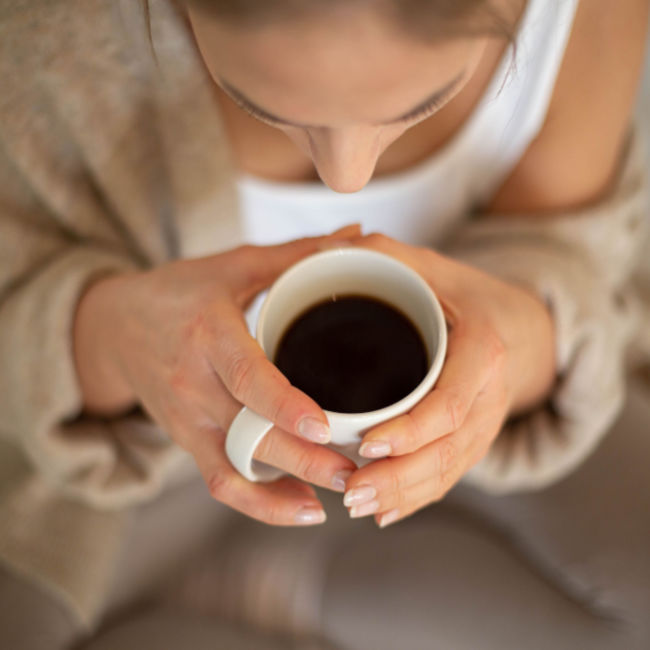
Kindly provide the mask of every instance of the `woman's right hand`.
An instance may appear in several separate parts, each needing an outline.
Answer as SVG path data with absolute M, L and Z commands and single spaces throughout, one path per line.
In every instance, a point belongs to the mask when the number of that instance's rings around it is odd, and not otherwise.
M 104 415 L 116 414 L 139 403 L 175 442 L 192 454 L 214 498 L 254 518 L 276 525 L 307 525 L 323 522 L 326 516 L 312 486 L 289 476 L 267 484 L 249 482 L 231 466 L 224 449 L 226 431 L 243 404 L 271 420 L 276 425 L 259 446 L 255 458 L 281 469 L 306 482 L 341 491 L 355 464 L 328 448 L 316 444 L 330 441 L 326 417 L 319 405 L 292 385 L 265 356 L 248 330 L 243 311 L 260 291 L 269 286 L 284 270 L 306 256 L 359 235 L 359 226 L 350 226 L 325 237 L 310 238 L 270 247 L 245 246 L 206 258 L 176 261 L 145 272 L 135 272 L 101 279 L 92 284 L 81 299 L 75 319 L 74 332 L 75 359 L 86 411 Z

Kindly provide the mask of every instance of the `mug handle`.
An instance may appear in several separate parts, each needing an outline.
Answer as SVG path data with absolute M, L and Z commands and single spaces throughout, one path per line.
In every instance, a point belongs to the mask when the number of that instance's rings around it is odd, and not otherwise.
M 226 437 L 225 450 L 232 465 L 247 479 L 254 482 L 269 482 L 284 476 L 286 472 L 256 460 L 253 458 L 255 450 L 263 438 L 274 426 L 273 422 L 255 412 L 247 407 L 243 407 L 236 416 L 231 424 Z

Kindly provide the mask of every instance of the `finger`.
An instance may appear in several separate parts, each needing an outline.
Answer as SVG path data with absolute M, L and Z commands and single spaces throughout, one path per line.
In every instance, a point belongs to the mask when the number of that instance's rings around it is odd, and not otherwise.
M 335 451 L 313 444 L 275 427 L 262 439 L 254 454 L 255 459 L 278 468 L 307 482 L 340 492 L 345 491 L 345 483 L 356 467 L 353 462 Z M 204 390 L 196 399 L 199 412 L 205 413 L 205 419 L 201 419 L 196 409 L 191 413 L 186 413 L 185 421 L 212 423 L 226 432 L 242 405 L 234 399 L 217 376 L 213 374 L 211 378 L 209 391 Z
M 399 241 L 380 233 L 371 233 L 352 240 L 352 245 L 366 248 L 387 254 L 399 260 L 416 271 L 436 289 L 441 289 L 445 295 L 447 292 L 454 293 L 460 278 L 464 277 L 467 266 L 458 261 L 438 253 L 432 249 L 424 247 L 418 247 Z
M 434 480 L 422 482 L 408 488 L 403 497 L 403 502 L 389 509 L 378 511 L 374 516 L 375 521 L 380 528 L 383 528 L 406 518 L 418 511 L 434 503 L 439 499 L 436 495 L 436 485 Z
M 195 459 L 212 497 L 240 512 L 265 523 L 280 526 L 299 526 L 319 524 L 326 520 L 326 515 L 312 487 L 291 478 L 283 478 L 271 483 L 253 483 L 241 476 L 229 463 L 224 452 L 225 433 L 221 430 L 204 428 L 195 431 L 193 436 L 184 436 L 189 440 L 188 449 Z
M 258 446 L 254 455 L 256 459 L 283 470 L 309 483 L 340 492 L 345 491 L 346 482 L 356 468 L 354 463 L 340 454 L 326 447 L 321 447 L 300 439 L 277 428 L 273 428 L 264 438 Z
M 441 487 L 437 478 L 430 478 L 405 488 L 400 496 L 395 499 L 388 498 L 379 500 L 379 506 L 374 517 L 378 526 L 382 528 L 402 520 L 413 514 L 419 510 L 443 498 L 449 489 L 472 467 L 487 453 L 491 441 L 497 434 L 486 437 L 476 436 L 465 454 L 464 466 L 456 477 L 452 477 L 449 486 L 441 491 Z M 498 433 L 500 426 L 500 422 L 493 430 Z
M 381 509 L 374 515 L 375 521 L 381 529 L 391 524 L 404 519 L 421 509 L 439 500 L 436 494 L 437 485 L 434 479 L 419 483 L 410 487 L 403 493 L 401 501 L 385 509 Z
M 350 224 L 328 235 L 315 237 L 304 238 L 273 246 L 244 246 L 234 250 L 231 254 L 236 257 L 236 263 L 232 265 L 232 272 L 229 278 L 231 286 L 240 304 L 244 304 L 263 289 L 271 285 L 279 275 L 291 266 L 307 256 L 332 245 L 336 242 L 347 243 L 361 235 L 360 224 Z
M 318 443 L 328 443 L 331 438 L 327 419 L 323 410 L 307 395 L 291 385 L 284 375 L 267 358 L 257 342 L 250 334 L 240 313 L 233 307 L 231 313 L 226 313 L 229 308 L 224 308 L 217 322 L 211 325 L 209 348 L 209 359 L 214 370 L 234 399 L 270 420 L 281 429 Z
M 460 428 L 463 424 L 479 393 L 483 390 L 495 371 L 502 369 L 505 353 L 496 341 L 489 341 L 484 329 L 475 325 L 469 326 L 461 322 L 450 332 L 447 356 L 441 375 L 433 391 L 423 399 L 408 413 L 375 427 L 365 435 L 359 451 L 360 455 L 369 458 L 408 454 Z
M 403 510 L 406 506 L 406 496 L 411 488 L 421 483 L 431 483 L 431 499 L 440 499 L 482 455 L 477 454 L 478 449 L 485 453 L 500 429 L 504 418 L 502 410 L 487 396 L 477 400 L 477 407 L 473 409 L 465 424 L 457 431 L 431 443 L 412 454 L 380 460 L 365 466 L 355 472 L 348 481 L 343 503 L 348 507 L 363 506 L 363 515 L 386 511 L 396 508 Z M 365 506 L 371 502 L 375 502 L 373 506 Z
M 354 518 L 398 508 L 402 511 L 406 505 L 406 498 L 412 488 L 424 482 L 431 484 L 432 498 L 436 497 L 440 498 L 462 473 L 460 469 L 463 465 L 459 457 L 461 446 L 467 442 L 458 440 L 459 432 L 439 440 L 413 454 L 377 461 L 360 469 L 349 478 L 343 504 L 350 509 L 350 516 Z
M 255 451 L 254 457 L 260 461 L 278 468 L 307 482 L 340 492 L 345 491 L 345 483 L 356 467 L 353 462 L 335 451 L 315 445 L 274 427 L 263 439 Z M 212 374 L 209 379 L 208 389 L 204 389 L 191 400 L 197 408 L 187 409 L 171 418 L 175 422 L 192 422 L 207 428 L 211 426 L 227 431 L 242 406 L 227 391 L 224 385 L 216 375 Z M 187 449 L 187 440 L 177 441 Z

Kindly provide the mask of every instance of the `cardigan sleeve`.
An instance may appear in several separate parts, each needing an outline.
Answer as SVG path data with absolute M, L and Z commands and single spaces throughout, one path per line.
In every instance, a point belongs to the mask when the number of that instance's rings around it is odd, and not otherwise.
M 116 239 L 83 236 L 34 199 L 35 192 L 0 151 L 0 412 L 2 416 L 0 435 L 21 449 L 37 471 L 64 493 L 98 507 L 119 507 L 148 497 L 158 490 L 166 467 L 179 450 L 145 416 L 134 414 L 112 420 L 90 417 L 84 414 L 73 354 L 72 329 L 77 303 L 86 286 L 100 276 L 137 268 L 142 264 Z
M 567 475 L 593 451 L 617 416 L 624 399 L 626 350 L 638 329 L 640 308 L 629 281 L 642 254 L 648 222 L 647 185 L 642 147 L 638 135 L 632 134 L 614 188 L 603 201 L 581 210 L 554 215 L 496 216 L 469 221 L 455 236 L 448 252 L 464 261 L 537 293 L 548 305 L 555 325 L 557 378 L 553 391 L 545 404 L 507 422 L 484 459 L 468 472 L 464 480 L 493 493 L 541 488 Z

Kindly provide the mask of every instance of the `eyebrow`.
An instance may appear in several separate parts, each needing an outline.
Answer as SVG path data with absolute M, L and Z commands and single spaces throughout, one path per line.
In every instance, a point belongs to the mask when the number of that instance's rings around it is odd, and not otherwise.
M 306 128 L 315 126 L 291 121 L 274 115 L 258 106 L 248 98 L 240 91 L 223 79 L 219 78 L 219 83 L 228 95 L 245 110 L 249 111 L 256 116 L 270 121 L 279 123 L 290 126 L 296 126 Z M 398 123 L 396 122 L 405 121 L 431 107 L 443 102 L 460 81 L 465 75 L 464 68 L 460 73 L 444 86 L 433 93 L 411 110 L 384 124 Z

